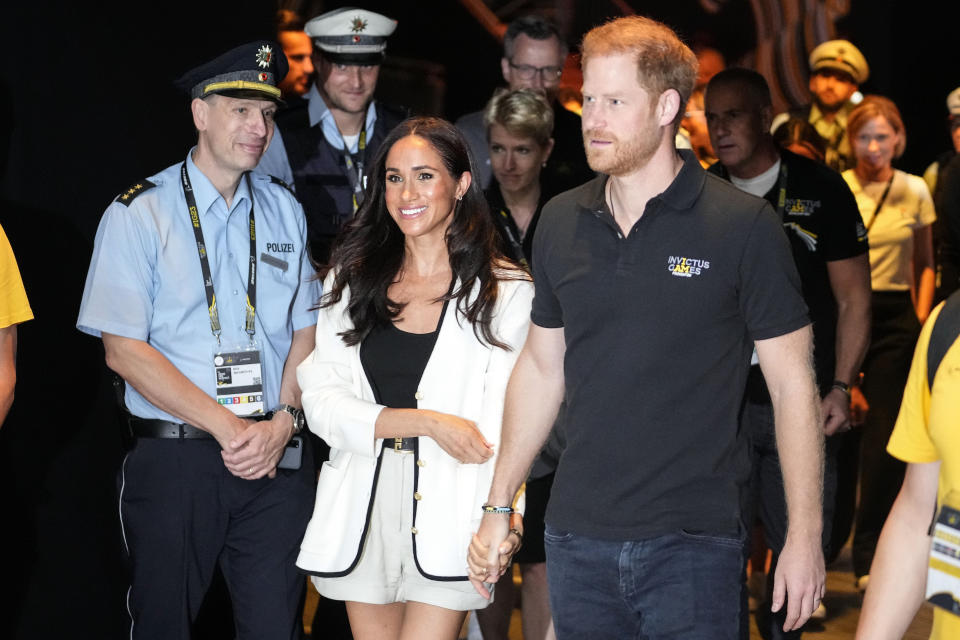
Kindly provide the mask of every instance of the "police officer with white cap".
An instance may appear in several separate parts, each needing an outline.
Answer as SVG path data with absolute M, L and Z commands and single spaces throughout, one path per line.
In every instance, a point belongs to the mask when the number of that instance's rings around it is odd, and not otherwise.
M 851 99 L 860 87 L 869 77 L 869 67 L 865 58 L 858 48 L 847 40 L 832 40 L 822 43 L 813 49 L 808 60 L 810 72 L 809 87 L 813 103 L 778 116 L 773 121 L 771 131 L 791 117 L 798 117 L 808 120 L 817 130 L 827 143 L 826 164 L 837 171 L 841 172 L 854 166 L 855 161 L 847 135 L 847 119 L 854 106 Z
M 407 115 L 375 101 L 373 97 L 388 38 L 396 30 L 397 21 L 374 12 L 356 8 L 340 8 L 309 20 L 304 30 L 314 41 L 314 63 L 317 79 L 306 95 L 307 104 L 286 110 L 278 119 L 279 131 L 261 162 L 260 169 L 285 181 L 293 187 L 306 212 L 310 245 L 314 259 L 320 263 L 326 262 L 331 242 L 345 222 L 350 219 L 362 200 L 368 164 L 385 135 Z
M 133 444 L 121 469 L 119 510 L 132 581 L 126 599 L 131 639 L 187 639 L 218 563 L 231 592 L 238 639 L 289 640 L 302 637 L 297 608 L 305 583 L 292 564 L 314 503 L 314 469 L 310 455 L 293 436 L 304 426 L 294 368 L 313 349 L 319 288 L 307 256 L 303 210 L 289 190 L 270 177 L 253 172 L 273 133 L 279 82 L 287 72 L 287 60 L 276 42 L 261 41 L 242 45 L 184 75 L 177 83 L 192 98 L 190 106 L 199 141 L 183 160 L 123 191 L 105 212 L 100 223 L 77 324 L 80 330 L 103 339 L 108 366 L 127 382 L 123 400 Z
M 938 192 L 938 186 L 941 182 L 940 177 L 948 163 L 960 152 L 960 86 L 949 93 L 946 100 L 946 104 L 948 112 L 948 125 L 952 143 L 951 148 L 938 155 L 935 161 L 928 166 L 923 175 L 925 181 L 936 203 Z

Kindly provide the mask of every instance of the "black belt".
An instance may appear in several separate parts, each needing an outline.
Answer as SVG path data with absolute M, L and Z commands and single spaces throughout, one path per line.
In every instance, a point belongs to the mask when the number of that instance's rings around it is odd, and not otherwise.
M 188 424 L 178 423 L 157 419 L 146 419 L 130 416 L 128 420 L 130 431 L 133 437 L 179 439 L 213 439 L 212 435 L 208 432 Z
M 383 450 L 392 450 L 398 452 L 414 452 L 417 442 L 417 437 L 411 437 L 407 438 L 383 438 Z

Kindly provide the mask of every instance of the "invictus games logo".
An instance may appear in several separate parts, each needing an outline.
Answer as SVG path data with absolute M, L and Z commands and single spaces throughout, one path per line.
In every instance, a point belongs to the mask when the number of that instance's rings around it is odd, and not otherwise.
M 785 198 L 785 210 L 788 215 L 803 216 L 811 216 L 821 205 L 821 200 L 803 199 L 797 199 Z
M 690 258 L 679 256 L 668 256 L 668 271 L 675 276 L 688 278 L 701 275 L 702 272 L 710 268 L 710 261 L 694 258 Z

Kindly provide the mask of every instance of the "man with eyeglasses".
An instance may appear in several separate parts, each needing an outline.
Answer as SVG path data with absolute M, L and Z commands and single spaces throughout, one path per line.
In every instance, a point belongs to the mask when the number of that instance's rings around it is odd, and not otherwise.
M 305 211 L 311 256 L 318 263 L 326 263 L 333 238 L 361 204 L 367 176 L 366 171 L 382 140 L 407 114 L 373 100 L 388 37 L 396 30 L 396 21 L 375 12 L 353 8 L 343 8 L 327 12 L 308 21 L 304 32 L 314 40 L 313 63 L 317 78 L 305 96 L 306 102 L 278 114 L 276 133 L 258 168 L 262 172 L 278 177 L 293 188 Z
M 511 90 L 528 88 L 542 92 L 549 98 L 554 111 L 554 148 L 541 176 L 543 192 L 552 195 L 579 185 L 593 178 L 595 174 L 590 170 L 584 153 L 580 117 L 564 108 L 556 99 L 567 51 L 567 47 L 555 26 L 538 16 L 525 16 L 516 19 L 509 24 L 504 37 L 504 55 L 500 62 L 503 77 Z M 477 164 L 477 170 L 474 178 L 484 190 L 489 186 L 492 175 L 482 110 L 463 115 L 456 123 L 468 142 Z

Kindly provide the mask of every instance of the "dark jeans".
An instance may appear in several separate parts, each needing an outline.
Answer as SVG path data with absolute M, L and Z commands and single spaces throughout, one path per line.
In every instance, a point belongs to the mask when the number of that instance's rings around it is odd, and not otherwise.
M 862 427 L 860 461 L 860 496 L 852 545 L 854 572 L 857 577 L 868 575 L 882 527 L 902 484 L 906 465 L 886 453 L 886 447 L 898 415 L 904 389 L 920 328 L 908 292 L 900 293 L 874 292 L 872 299 L 872 340 L 862 367 L 864 374 L 862 391 L 870 407 Z
M 737 638 L 739 623 L 739 588 L 743 567 L 743 534 L 719 535 L 681 531 L 652 538 L 625 542 L 595 539 L 557 530 L 548 524 L 545 531 L 550 602 L 558 640 L 590 639 L 597 640 L 632 638 L 647 640 L 720 640 Z
M 786 500 L 776 440 L 773 410 L 760 371 L 752 371 L 748 387 L 748 397 L 741 422 L 749 441 L 752 469 L 748 496 L 743 506 L 744 522 L 750 526 L 758 515 L 763 525 L 765 541 L 772 552 L 770 571 L 767 576 L 765 601 L 756 612 L 757 626 L 764 638 L 796 639 L 801 637 L 802 630 L 785 633 L 783 627 L 787 609 L 786 603 L 776 614 L 769 612 L 778 558 L 786 539 L 788 521 Z M 822 542 L 825 556 L 829 554 L 829 546 L 837 481 L 837 452 L 840 442 L 831 436 L 826 444 L 823 504 L 823 529 Z M 749 638 L 749 611 L 746 605 L 746 585 L 743 584 L 741 638 Z M 744 549 L 744 556 L 749 558 L 750 546 L 749 540 Z
M 126 601 L 131 623 L 130 639 L 185 640 L 191 638 L 191 627 L 219 563 L 230 592 L 238 640 L 289 640 L 303 637 L 297 607 L 306 582 L 294 563 L 315 501 L 314 470 L 309 446 L 304 449 L 303 465 L 299 471 L 278 470 L 276 478 L 249 481 L 235 477 L 225 469 L 216 440 L 138 439 L 121 468 L 120 509 L 122 531 L 130 562 L 131 582 Z

